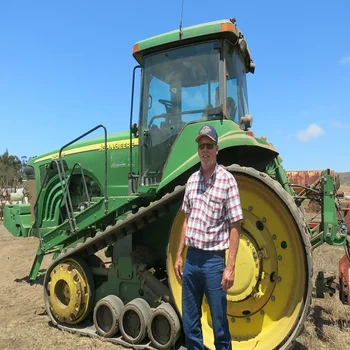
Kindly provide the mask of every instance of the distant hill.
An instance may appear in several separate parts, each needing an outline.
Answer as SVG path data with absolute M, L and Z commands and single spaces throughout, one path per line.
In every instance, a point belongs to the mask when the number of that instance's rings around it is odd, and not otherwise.
M 336 173 L 339 175 L 340 183 L 340 190 L 342 190 L 346 192 L 349 192 L 350 190 L 350 172 L 345 172 L 341 173 Z
M 337 173 L 339 176 L 340 181 L 341 185 L 345 185 L 350 186 L 350 172 L 345 172 L 341 173 Z

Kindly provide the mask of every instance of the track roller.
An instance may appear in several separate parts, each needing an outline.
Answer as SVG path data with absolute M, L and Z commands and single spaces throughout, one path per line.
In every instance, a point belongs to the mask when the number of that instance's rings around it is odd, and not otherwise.
M 147 326 L 152 312 L 150 306 L 143 298 L 137 298 L 126 304 L 122 311 L 119 319 L 119 323 L 120 331 L 126 341 L 133 344 L 138 344 L 146 337 L 147 333 Z
M 104 298 L 98 301 L 94 309 L 93 316 L 93 321 L 98 334 L 106 338 L 110 338 L 114 336 L 119 330 L 119 317 L 123 308 L 124 308 L 124 304 L 120 298 L 114 295 L 109 295 Z
M 179 319 L 175 311 L 169 303 L 165 303 L 160 305 L 155 309 L 153 311 L 148 324 L 148 336 L 152 343 L 155 348 L 163 350 L 171 349 L 174 346 L 180 335 L 181 327 Z

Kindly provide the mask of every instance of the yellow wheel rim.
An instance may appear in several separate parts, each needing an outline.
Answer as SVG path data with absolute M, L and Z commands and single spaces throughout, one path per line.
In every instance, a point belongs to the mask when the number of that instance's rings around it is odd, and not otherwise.
M 244 217 L 239 249 L 236 262 L 236 273 L 234 286 L 227 292 L 227 313 L 233 348 L 238 349 L 271 349 L 287 346 L 296 336 L 306 314 L 310 299 L 311 288 L 310 279 L 311 263 L 302 221 L 297 208 L 281 187 L 271 179 L 261 180 L 258 172 L 252 169 L 247 172 L 240 172 L 237 166 L 238 172 L 233 172 L 239 187 Z M 169 282 L 178 310 L 182 314 L 181 301 L 181 282 L 177 278 L 174 271 L 174 266 L 184 215 L 179 210 L 172 227 L 168 249 L 167 265 Z M 204 297 L 202 308 L 202 323 L 204 342 L 205 346 L 210 349 L 214 349 L 214 342 L 211 319 L 208 305 Z
M 82 260 L 69 258 L 62 261 L 51 270 L 47 287 L 49 306 L 52 316 L 61 323 L 74 324 L 78 323 L 85 319 L 91 310 L 91 306 L 93 299 L 92 275 L 87 265 Z

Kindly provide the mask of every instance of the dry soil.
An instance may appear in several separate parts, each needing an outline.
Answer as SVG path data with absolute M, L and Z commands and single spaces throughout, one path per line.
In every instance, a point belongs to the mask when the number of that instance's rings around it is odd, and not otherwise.
M 1 221 L 0 224 L 0 350 L 14 349 L 46 350 L 60 349 L 64 350 L 76 348 L 85 349 L 114 350 L 123 348 L 106 342 L 61 331 L 51 325 L 43 305 L 42 280 L 34 284 L 28 283 L 28 275 L 37 247 L 38 241 L 34 238 L 16 238 L 6 231 Z M 313 300 L 313 307 L 303 333 L 298 339 L 296 349 L 336 349 L 343 350 L 350 346 L 350 306 L 343 306 L 336 296 Z M 316 271 L 322 268 L 328 271 L 337 271 L 337 262 L 343 254 L 343 248 L 323 246 L 314 251 L 314 266 Z

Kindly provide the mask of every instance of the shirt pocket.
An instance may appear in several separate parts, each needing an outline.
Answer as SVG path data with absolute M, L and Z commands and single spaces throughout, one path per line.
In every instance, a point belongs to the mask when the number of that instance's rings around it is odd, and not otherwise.
M 208 213 L 212 223 L 214 224 L 220 219 L 223 214 L 223 201 L 217 201 L 209 200 L 209 204 L 208 205 L 209 209 L 209 213 Z

